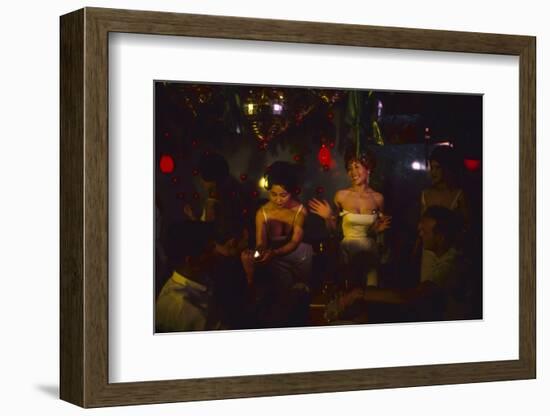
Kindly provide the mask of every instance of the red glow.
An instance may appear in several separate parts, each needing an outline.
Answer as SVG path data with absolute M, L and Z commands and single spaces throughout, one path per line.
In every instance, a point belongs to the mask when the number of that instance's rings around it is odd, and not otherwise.
M 251 193 L 252 197 L 256 198 L 257 196 L 258 198 L 259 192 L 255 190 Z
M 241 174 L 240 177 L 241 181 L 243 181 L 243 182 L 247 180 L 248 176 L 247 174 Z
M 175 184 L 179 183 L 180 179 L 178 176 L 174 176 L 175 177 L 172 177 L 171 181 L 173 181 L 171 182 Z
M 169 138 L 170 137 L 170 133 L 166 132 L 165 131 L 164 136 L 165 138 Z
M 294 155 L 293 159 L 295 160 L 293 161 L 299 162 L 301 160 L 301 156 L 297 154 L 298 155 Z
M 168 174 L 173 172 L 175 167 L 174 160 L 172 156 L 168 155 L 162 155 L 160 159 L 160 161 L 159 166 L 162 173 Z
M 480 160 L 472 159 L 464 159 L 464 165 L 468 171 L 476 171 L 480 168 L 481 162 Z
M 326 166 L 330 166 L 331 162 L 331 154 L 329 149 L 324 145 L 323 144 L 321 148 L 319 151 L 318 155 L 318 159 L 321 165 Z
M 193 169 L 192 174 L 193 176 L 197 176 L 199 174 L 199 170 L 197 169 Z
M 192 144 L 193 147 L 197 147 L 199 143 L 198 142 L 197 140 L 192 140 L 191 144 Z
M 331 111 L 330 110 L 327 114 L 327 118 L 332 121 L 334 117 L 334 113 Z
M 300 189 L 302 188 L 297 187 L 294 191 L 295 194 L 298 195 L 300 194 L 302 190 Z
M 320 186 L 321 187 L 318 187 L 316 188 L 316 192 L 318 195 L 323 194 L 325 190 L 324 188 Z

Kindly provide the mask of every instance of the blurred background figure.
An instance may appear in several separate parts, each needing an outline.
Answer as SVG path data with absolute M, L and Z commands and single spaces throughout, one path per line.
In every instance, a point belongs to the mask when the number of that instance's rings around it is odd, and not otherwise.
M 155 316 L 155 326 L 157 332 L 169 332 L 214 329 L 217 325 L 217 319 L 210 315 L 212 299 L 210 279 L 208 275 L 209 266 L 214 255 L 212 242 L 213 234 L 213 229 L 210 224 L 198 222 L 184 222 L 170 225 L 167 229 L 166 245 L 165 249 L 172 272 L 170 279 L 164 285 L 156 301 Z

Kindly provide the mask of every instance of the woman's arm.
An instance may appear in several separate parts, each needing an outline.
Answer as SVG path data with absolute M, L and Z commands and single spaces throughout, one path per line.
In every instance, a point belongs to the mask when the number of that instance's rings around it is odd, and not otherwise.
M 298 215 L 294 223 L 293 228 L 293 233 L 290 241 L 286 244 L 272 251 L 274 256 L 281 256 L 289 253 L 296 249 L 298 245 L 299 245 L 303 238 L 303 226 L 307 212 L 306 212 L 305 206 Z
M 265 219 L 262 212 L 263 207 L 257 210 L 255 221 L 256 235 L 256 248 L 263 251 L 267 246 L 267 238 L 266 231 L 265 227 L 266 227 Z
M 373 232 L 380 233 L 390 228 L 391 222 L 391 216 L 385 215 L 383 214 L 384 210 L 384 198 L 382 194 L 376 192 L 375 197 L 375 202 L 376 202 L 379 214 L 378 218 L 375 223 L 373 227 Z
M 420 198 L 420 216 L 422 216 L 426 210 L 427 209 L 426 196 L 426 190 L 422 190 Z
M 307 204 L 312 212 L 324 219 L 325 223 L 327 227 L 330 231 L 335 231 L 337 227 L 337 223 L 336 216 L 333 211 L 331 207 L 329 202 L 325 200 L 319 200 L 314 198 Z

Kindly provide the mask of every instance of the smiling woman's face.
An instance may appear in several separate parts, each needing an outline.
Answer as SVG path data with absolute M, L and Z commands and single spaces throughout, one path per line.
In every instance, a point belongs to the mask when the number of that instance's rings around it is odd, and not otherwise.
M 347 173 L 353 185 L 360 185 L 366 183 L 368 177 L 369 171 L 364 165 L 357 161 L 351 161 L 348 165 L 347 169 Z
M 287 205 L 291 198 L 291 194 L 285 189 L 279 185 L 273 185 L 269 191 L 269 195 L 270 201 L 279 207 L 283 207 Z

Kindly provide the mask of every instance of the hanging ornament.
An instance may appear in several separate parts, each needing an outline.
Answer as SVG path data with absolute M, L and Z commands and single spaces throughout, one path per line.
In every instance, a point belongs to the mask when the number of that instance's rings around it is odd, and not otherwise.
M 330 167 L 331 163 L 331 153 L 329 148 L 324 144 L 323 144 L 320 149 L 318 153 L 318 160 L 320 164 L 324 167 L 326 166 Z
M 182 103 L 191 113 L 193 117 L 197 117 L 199 110 L 204 106 L 211 103 L 213 95 L 213 90 L 212 86 L 203 84 L 176 84 L 176 89 L 179 93 L 182 99 Z
M 337 102 L 341 100 L 344 95 L 344 91 L 336 89 L 311 89 L 310 91 L 316 96 L 325 104 L 332 106 Z
M 245 117 L 248 120 L 251 130 L 256 138 L 261 142 L 260 150 L 265 150 L 269 142 L 286 131 L 289 127 L 287 101 L 285 92 L 281 89 L 267 88 L 258 88 L 254 87 L 246 90 L 242 97 L 242 110 Z
M 304 94 L 303 90 L 294 89 L 290 89 L 287 93 L 287 106 L 292 112 L 293 117 L 293 121 L 296 126 L 300 126 L 311 112 L 315 109 L 316 105 L 318 105 L 318 101 L 313 94 Z

